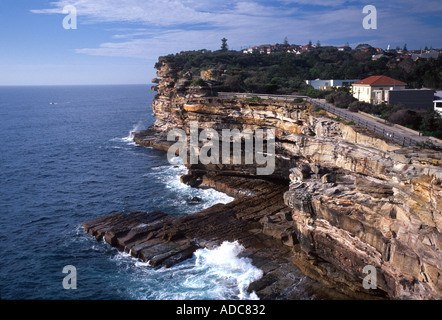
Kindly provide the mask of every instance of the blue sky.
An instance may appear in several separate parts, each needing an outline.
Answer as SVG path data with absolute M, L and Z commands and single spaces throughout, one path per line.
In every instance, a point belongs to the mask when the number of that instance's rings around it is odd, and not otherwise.
M 286 36 L 290 43 L 305 44 L 311 39 L 314 43 L 319 40 L 322 45 L 343 45 L 347 42 L 353 47 L 360 43 L 369 43 L 374 46 L 386 48 L 389 43 L 392 47 L 407 45 L 408 49 L 418 49 L 426 45 L 442 49 L 442 0 L 367 1 L 319 0 L 287 0 L 271 1 L 249 0 L 71 0 L 0 0 L 0 85 L 101 84 L 123 84 L 150 83 L 155 74 L 153 66 L 159 56 L 186 50 L 203 49 L 218 50 L 221 43 L 220 39 L 226 36 L 230 48 L 236 50 L 244 47 L 268 43 L 282 43 Z M 369 3 L 377 8 L 377 29 L 365 30 L 362 25 L 363 15 L 362 10 Z M 77 30 L 64 30 L 62 23 L 66 15 L 61 12 L 66 5 L 73 5 L 77 10 Z

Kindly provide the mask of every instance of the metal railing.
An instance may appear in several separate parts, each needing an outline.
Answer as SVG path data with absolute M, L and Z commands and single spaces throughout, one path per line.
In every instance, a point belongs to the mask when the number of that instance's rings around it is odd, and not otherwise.
M 231 98 L 235 97 L 242 98 L 249 98 L 258 97 L 265 100 L 272 99 L 272 100 L 285 101 L 292 101 L 296 98 L 306 98 L 306 96 L 294 95 L 286 95 L 264 94 L 242 93 L 222 92 L 218 92 L 218 97 L 223 98 Z
M 387 125 L 375 124 L 359 117 L 355 116 L 352 112 L 341 109 L 327 103 L 325 103 L 309 98 L 305 100 L 347 121 L 351 121 L 356 124 L 395 143 L 396 143 L 405 147 L 418 145 L 419 141 L 413 139 L 392 130 L 389 130 Z

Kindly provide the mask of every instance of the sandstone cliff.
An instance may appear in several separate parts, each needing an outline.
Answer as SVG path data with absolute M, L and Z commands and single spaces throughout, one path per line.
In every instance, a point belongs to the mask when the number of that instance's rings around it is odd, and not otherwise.
M 282 196 L 289 211 L 268 210 L 252 218 L 260 224 L 262 233 L 278 240 L 291 249 L 294 264 L 306 275 L 353 297 L 364 298 L 384 295 L 396 299 L 442 299 L 442 213 L 442 154 L 436 151 L 405 148 L 389 143 L 365 130 L 334 120 L 332 115 L 316 112 L 310 104 L 274 101 L 250 101 L 234 98 L 219 98 L 210 85 L 195 85 L 190 74 L 179 77 L 180 70 L 165 61 L 160 60 L 154 90 L 158 92 L 152 105 L 156 122 L 150 129 L 136 134 L 135 142 L 167 151 L 172 142 L 166 141 L 167 132 L 176 127 L 188 132 L 190 121 L 198 121 L 200 128 L 227 129 L 273 129 L 276 137 L 276 168 L 271 176 L 262 177 L 287 187 Z M 188 165 L 189 173 L 182 180 L 192 185 L 203 187 L 211 186 L 234 194 L 235 186 L 216 185 L 222 176 L 256 178 L 256 165 L 211 164 L 199 165 Z M 373 266 L 376 271 L 376 290 L 363 288 L 363 279 L 367 276 L 364 266 Z M 238 213 L 236 218 L 250 221 L 246 213 Z

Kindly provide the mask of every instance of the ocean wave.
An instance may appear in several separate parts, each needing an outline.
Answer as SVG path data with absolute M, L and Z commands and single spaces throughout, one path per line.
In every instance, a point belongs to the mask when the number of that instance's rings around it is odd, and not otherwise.
M 128 144 L 126 145 L 135 146 L 137 145 L 134 141 L 134 137 L 136 133 L 137 132 L 145 129 L 145 127 L 142 121 L 140 119 L 137 124 L 133 125 L 132 129 L 129 132 L 127 136 L 120 138 L 122 137 L 118 137 L 110 139 L 111 142 L 122 142 Z M 118 147 L 112 147 L 116 149 L 121 147 L 116 146 Z
M 220 246 L 210 249 L 199 249 L 194 253 L 194 257 L 170 268 L 163 268 L 157 269 L 149 268 L 149 262 L 141 262 L 133 257 L 128 253 L 120 252 L 109 259 L 119 266 L 120 272 L 126 273 L 130 280 L 126 285 L 131 299 L 148 300 L 199 300 L 203 299 L 216 300 L 234 299 L 253 300 L 259 299 L 255 292 L 250 293 L 246 292 L 249 284 L 261 278 L 264 272 L 253 265 L 250 259 L 245 257 L 239 257 L 245 248 L 236 241 L 232 242 L 225 241 Z
M 182 162 L 181 158 L 177 157 L 172 159 L 172 164 L 156 166 L 152 166 L 147 173 L 143 174 L 144 178 L 151 182 L 153 181 L 159 184 L 165 185 L 171 192 L 166 195 L 158 195 L 159 199 L 163 203 L 164 207 L 175 208 L 183 214 L 193 213 L 207 208 L 219 203 L 225 204 L 234 200 L 234 198 L 227 195 L 212 188 L 206 189 L 195 188 L 181 182 L 181 176 L 185 175 L 188 171 Z M 198 199 L 198 201 L 193 201 L 193 199 Z
M 133 127 L 129 132 L 128 136 L 125 137 L 121 139 L 124 142 L 126 142 L 131 145 L 136 145 L 136 143 L 134 141 L 134 137 L 136 132 L 144 129 L 145 128 L 143 122 L 140 120 L 137 124 L 133 126 Z
M 245 257 L 239 257 L 239 255 L 245 248 L 236 241 L 232 242 L 224 241 L 220 246 L 212 249 L 200 249 L 195 252 L 196 259 L 195 266 L 204 270 L 206 274 L 203 278 L 209 278 L 209 281 L 217 283 L 221 279 L 221 284 L 224 280 L 231 285 L 221 291 L 221 295 L 237 295 L 238 299 L 254 300 L 258 298 L 255 292 L 248 293 L 247 289 L 250 283 L 259 279 L 263 276 L 263 271 L 253 266 L 250 259 Z

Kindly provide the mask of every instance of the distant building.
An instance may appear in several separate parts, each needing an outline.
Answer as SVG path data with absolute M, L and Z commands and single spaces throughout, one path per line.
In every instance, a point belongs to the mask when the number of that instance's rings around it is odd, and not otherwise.
M 406 83 L 391 78 L 386 76 L 371 76 L 362 80 L 352 83 L 352 94 L 357 100 L 376 104 L 388 101 L 389 97 L 389 92 L 395 90 L 401 90 L 405 89 Z
M 380 53 L 378 54 L 372 55 L 372 61 L 375 61 L 384 57 L 388 57 L 382 53 Z
M 338 51 L 350 51 L 352 50 L 351 47 L 347 46 L 340 46 L 342 47 L 337 47 Z
M 250 48 L 243 49 L 242 52 L 246 54 L 251 54 L 255 53 L 266 54 L 268 49 L 268 48 L 273 47 L 269 44 L 265 44 L 263 45 L 250 47 Z
M 433 106 L 434 104 L 434 110 L 439 113 L 442 118 L 442 91 L 436 91 L 434 95 Z
M 245 54 L 251 54 L 255 53 L 264 54 L 270 54 L 282 52 L 297 54 L 301 52 L 300 46 L 294 45 L 289 45 L 275 44 L 277 45 L 263 44 L 265 45 L 256 46 L 248 48 L 243 49 L 242 52 Z
M 373 104 L 387 103 L 389 104 L 400 105 L 404 108 L 417 110 L 430 109 L 433 107 L 434 94 L 434 90 L 430 89 L 405 89 L 406 83 L 391 78 L 386 76 L 372 76 L 352 84 L 352 94 L 356 99 Z
M 406 109 L 423 110 L 432 109 L 434 104 L 434 90 L 430 89 L 405 89 L 403 90 L 393 90 L 389 92 L 388 97 L 387 103 L 396 105 L 400 105 Z
M 400 55 L 396 57 L 396 61 L 400 62 L 401 61 L 408 59 L 411 59 L 411 55 Z
M 439 51 L 433 50 L 425 52 L 424 52 L 417 54 L 412 54 L 411 57 L 413 60 L 422 59 L 427 59 L 431 58 L 436 59 L 439 57 Z
M 312 45 L 306 44 L 308 45 L 301 46 L 301 52 L 305 52 L 313 50 L 315 47 Z
M 274 45 L 271 45 L 273 46 L 269 46 L 266 50 L 266 53 L 269 54 L 280 52 L 282 52 L 288 49 L 288 46 L 286 47 Z
M 311 85 L 314 89 L 319 90 L 326 90 L 332 88 L 340 87 L 345 86 L 349 86 L 353 83 L 359 81 L 358 79 L 354 80 L 335 80 L 337 79 L 325 80 L 318 79 L 314 80 L 306 80 L 306 84 Z
M 442 100 L 435 100 L 433 101 L 434 105 L 434 110 L 439 113 L 439 114 L 442 118 Z

